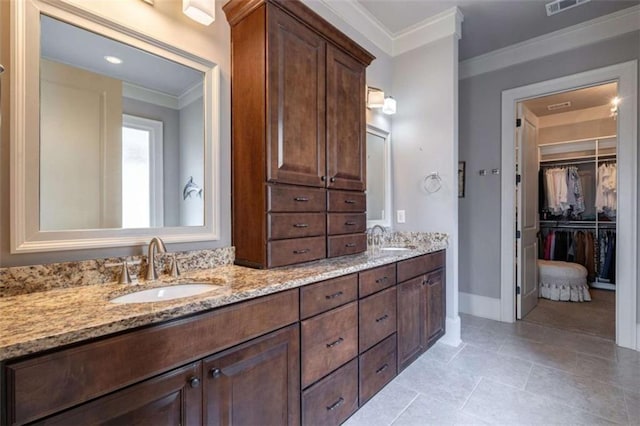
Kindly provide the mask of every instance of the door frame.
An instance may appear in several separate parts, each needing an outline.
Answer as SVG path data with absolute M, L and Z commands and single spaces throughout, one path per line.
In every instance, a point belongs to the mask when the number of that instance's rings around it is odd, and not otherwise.
M 640 329 L 637 325 L 637 245 L 638 241 L 637 226 L 637 123 L 638 99 L 637 60 L 614 65 L 507 90 L 502 92 L 501 135 L 502 146 L 501 161 L 501 304 L 500 320 L 504 322 L 514 322 L 516 317 L 515 294 L 516 279 L 515 256 L 515 126 L 517 102 L 551 94 L 614 81 L 618 81 L 618 96 L 622 98 L 618 114 L 618 210 L 617 221 L 618 225 L 616 274 L 618 285 L 616 289 L 616 344 L 638 350 Z

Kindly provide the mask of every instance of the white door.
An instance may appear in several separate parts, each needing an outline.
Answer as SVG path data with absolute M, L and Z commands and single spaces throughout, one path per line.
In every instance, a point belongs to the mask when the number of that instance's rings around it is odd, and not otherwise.
M 516 127 L 517 159 L 517 172 L 520 176 L 520 182 L 516 185 L 517 197 L 517 229 L 520 233 L 520 237 L 516 239 L 517 273 L 517 284 L 516 289 L 517 295 L 517 318 L 521 319 L 525 316 L 538 304 L 538 278 L 537 259 L 538 251 L 537 236 L 539 227 L 538 222 L 538 170 L 539 166 L 538 157 L 537 137 L 538 119 L 524 105 L 518 104 L 518 115 L 521 125 Z

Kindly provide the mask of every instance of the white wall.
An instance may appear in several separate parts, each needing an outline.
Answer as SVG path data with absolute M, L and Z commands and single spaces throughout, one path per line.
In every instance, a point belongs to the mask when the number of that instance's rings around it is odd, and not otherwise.
M 450 244 L 447 253 L 447 317 L 455 321 L 457 314 L 458 249 L 457 245 L 458 231 L 457 167 L 458 159 L 458 73 L 458 40 L 454 34 L 396 57 L 393 61 L 393 92 L 398 104 L 398 112 L 393 118 L 392 147 L 393 167 L 394 209 L 406 211 L 406 223 L 395 225 L 397 230 L 447 232 L 450 236 Z M 437 193 L 427 193 L 422 188 L 423 179 L 432 172 L 438 172 L 442 180 L 442 187 Z

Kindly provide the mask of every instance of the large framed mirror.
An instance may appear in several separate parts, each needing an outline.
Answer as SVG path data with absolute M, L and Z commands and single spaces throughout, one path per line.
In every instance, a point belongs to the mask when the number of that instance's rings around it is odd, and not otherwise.
M 218 239 L 218 108 L 219 69 L 214 63 L 88 12 L 65 0 L 26 0 L 12 2 L 11 143 L 11 248 L 13 253 L 139 245 L 147 243 L 151 236 L 161 236 L 167 243 Z
M 386 227 L 391 227 L 391 166 L 390 147 L 391 137 L 390 133 L 371 125 L 367 125 L 366 147 L 367 159 L 367 227 L 378 225 Z

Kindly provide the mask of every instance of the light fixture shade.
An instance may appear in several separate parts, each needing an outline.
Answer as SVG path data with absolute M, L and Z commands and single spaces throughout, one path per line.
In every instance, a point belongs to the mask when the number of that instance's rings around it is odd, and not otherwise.
M 384 99 L 384 103 L 382 108 L 382 112 L 389 115 L 392 115 L 396 113 L 397 103 L 395 99 L 393 97 L 389 96 Z
M 210 25 L 215 19 L 215 0 L 183 0 L 183 13 L 198 23 L 205 25 Z
M 367 91 L 367 108 L 382 108 L 384 104 L 384 93 L 382 90 L 368 86 Z

